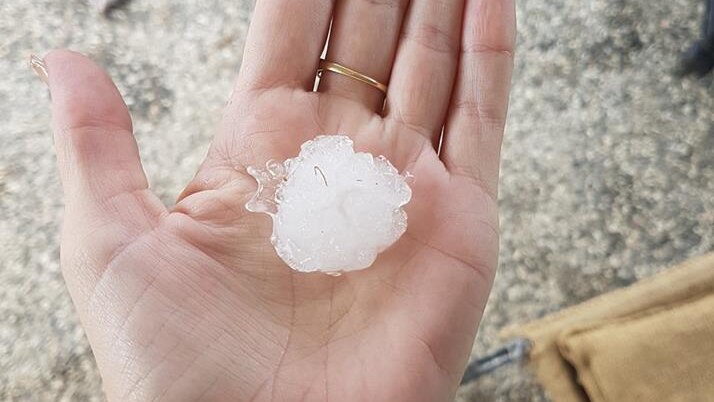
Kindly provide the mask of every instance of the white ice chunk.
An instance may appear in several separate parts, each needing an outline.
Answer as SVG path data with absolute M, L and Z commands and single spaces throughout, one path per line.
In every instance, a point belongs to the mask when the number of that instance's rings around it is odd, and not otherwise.
M 384 156 L 375 157 L 368 153 L 354 153 L 352 141 L 347 136 L 330 135 L 317 137 L 303 144 L 298 156 L 283 163 L 268 161 L 265 171 L 249 167 L 248 171 L 259 183 L 258 191 L 245 206 L 250 211 L 267 213 L 273 217 L 272 243 L 278 255 L 293 269 L 304 272 L 317 271 L 334 274 L 367 268 L 372 265 L 378 254 L 393 244 L 406 231 L 407 217 L 402 207 L 411 199 L 411 191 L 405 179 Z

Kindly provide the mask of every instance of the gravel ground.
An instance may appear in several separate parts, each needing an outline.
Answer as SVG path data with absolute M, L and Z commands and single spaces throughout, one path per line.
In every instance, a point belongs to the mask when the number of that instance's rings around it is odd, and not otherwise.
M 696 0 L 519 0 L 520 39 L 510 118 L 503 152 L 501 268 L 474 351 L 476 356 L 499 345 L 498 330 L 508 324 L 529 320 L 653 274 L 678 261 L 714 249 L 714 83 L 712 79 L 678 80 L 670 74 L 680 50 L 696 35 L 701 8 Z M 0 188 L 0 401 L 103 401 L 100 381 L 91 353 L 61 279 L 58 263 L 58 236 L 62 204 L 48 126 L 47 91 L 26 67 L 27 54 L 67 46 L 89 54 L 110 70 L 130 106 L 145 167 L 154 189 L 169 204 L 200 163 L 238 67 L 252 2 L 135 0 L 108 19 L 98 16 L 85 0 L 0 2 Z M 461 388 L 458 401 L 547 401 L 525 368 L 513 365 Z

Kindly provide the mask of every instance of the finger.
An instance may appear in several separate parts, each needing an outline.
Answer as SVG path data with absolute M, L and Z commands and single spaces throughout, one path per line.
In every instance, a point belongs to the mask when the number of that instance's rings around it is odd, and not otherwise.
M 328 46 L 327 60 L 338 63 L 385 84 L 388 82 L 404 14 L 409 0 L 338 0 Z M 381 111 L 384 101 L 384 95 L 379 89 L 353 79 L 335 73 L 325 72 L 320 82 L 320 92 L 337 95 L 357 101 L 372 110 Z
M 413 0 L 407 15 L 391 78 L 391 83 L 387 97 L 387 119 L 399 122 L 415 129 L 435 142 L 441 132 L 448 106 L 458 63 L 459 48 L 464 0 L 435 1 L 431 0 Z
M 102 243 L 101 235 L 95 230 L 99 227 L 109 228 L 115 225 L 120 228 L 123 236 L 129 238 L 150 227 L 153 219 L 163 212 L 159 202 L 147 191 L 148 184 L 141 165 L 128 111 L 117 89 L 103 70 L 87 58 L 79 54 L 65 50 L 57 50 L 47 55 L 45 60 L 52 101 L 52 112 L 58 163 L 65 196 L 65 233 L 79 236 L 92 235 L 92 241 L 96 241 L 99 255 L 93 257 L 102 259 L 107 257 L 127 239 L 118 238 Z
M 305 0 L 301 1 L 289 0 L 257 0 L 246 43 L 238 84 L 238 88 L 261 89 L 282 86 L 290 86 L 312 91 L 321 52 L 324 46 L 331 16 L 333 0 Z
M 500 150 L 508 105 L 516 32 L 515 7 L 514 0 L 467 0 L 460 62 L 457 79 L 446 124 L 442 149 L 442 159 L 452 174 L 468 177 L 479 181 L 486 191 L 495 198 L 497 189 Z

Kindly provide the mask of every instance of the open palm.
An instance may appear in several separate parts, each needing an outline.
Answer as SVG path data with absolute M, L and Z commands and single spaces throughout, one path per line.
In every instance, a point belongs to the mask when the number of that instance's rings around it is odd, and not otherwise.
M 54 51 L 45 58 L 53 102 L 55 137 L 66 201 L 62 248 L 63 271 L 96 357 L 110 401 L 273 400 L 386 400 L 431 401 L 451 398 L 460 380 L 492 281 L 498 253 L 496 193 L 500 146 L 508 98 L 514 31 L 513 2 L 508 0 L 399 1 L 321 0 L 292 1 L 262 0 L 257 5 L 239 78 L 207 158 L 175 205 L 167 209 L 150 191 L 140 163 L 127 110 L 108 76 L 88 59 L 69 51 Z M 257 186 L 244 168 L 296 156 L 300 145 L 317 134 L 349 134 L 358 150 L 384 155 L 400 170 L 414 174 L 412 201 L 405 207 L 410 221 L 405 235 L 368 269 L 335 277 L 291 271 L 276 255 L 270 243 L 271 222 L 268 216 L 249 213 L 243 206 Z M 328 72 L 316 93 L 311 88 L 331 17 L 334 21 L 327 57 L 390 84 L 384 109 L 382 94 L 370 86 Z M 443 130 L 441 153 L 436 151 Z

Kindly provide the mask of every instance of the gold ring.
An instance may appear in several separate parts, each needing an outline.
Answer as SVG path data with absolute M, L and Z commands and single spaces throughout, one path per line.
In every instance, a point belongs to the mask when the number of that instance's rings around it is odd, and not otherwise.
M 318 77 L 322 78 L 324 72 L 329 71 L 351 78 L 376 88 L 386 95 L 388 86 L 370 77 L 337 63 L 324 60 L 321 60 L 317 72 Z

